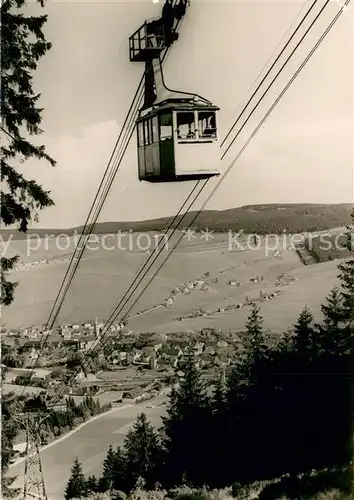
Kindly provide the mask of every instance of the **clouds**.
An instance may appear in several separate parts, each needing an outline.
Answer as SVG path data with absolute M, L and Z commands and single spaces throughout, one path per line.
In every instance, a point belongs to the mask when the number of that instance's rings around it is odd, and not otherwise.
M 75 136 L 67 135 L 47 138 L 46 143 L 48 151 L 57 162 L 56 167 L 51 168 L 44 162 L 34 165 L 34 161 L 26 164 L 27 174 L 29 169 L 34 175 L 34 168 L 36 180 L 48 190 L 50 190 L 55 206 L 40 213 L 40 226 L 51 227 L 49 226 L 68 227 L 83 223 L 86 218 L 88 211 L 104 172 L 109 158 L 119 132 L 118 124 L 110 120 L 110 122 L 94 124 L 86 127 Z
M 144 19 L 159 14 L 161 6 L 148 2 L 48 3 L 48 37 L 53 43 L 53 50 L 44 58 L 36 77 L 36 85 L 42 94 L 41 104 L 44 108 L 44 140 L 50 153 L 58 162 L 55 170 L 44 164 L 25 164 L 26 175 L 35 177 L 46 188 L 51 190 L 56 206 L 40 213 L 40 226 L 64 227 L 82 224 L 86 218 L 142 72 L 142 65 L 128 63 L 128 38 Z M 306 68 L 297 79 L 237 163 L 206 208 L 221 209 L 251 203 L 351 201 L 353 188 L 352 127 L 352 16 L 349 8 Z M 246 102 L 252 84 L 302 6 L 295 2 L 220 2 L 194 2 L 183 23 L 180 39 L 173 48 L 166 65 L 166 82 L 169 87 L 201 93 L 220 106 L 220 130 L 223 137 L 234 118 L 237 106 Z M 135 220 L 173 215 L 177 211 L 192 188 L 193 183 L 151 185 L 137 181 L 136 141 L 134 135 L 99 220 Z M 235 145 L 221 167 L 225 170 L 268 108 L 265 103 Z M 311 46 L 311 42 L 290 67 L 267 103 L 271 104 Z M 339 7 L 332 4 L 327 12 L 330 18 Z M 318 29 L 312 40 L 317 39 L 322 29 Z
M 250 203 L 295 202 L 350 202 L 353 197 L 352 138 L 353 126 L 351 120 L 330 120 L 325 121 L 299 122 L 288 122 L 283 128 L 275 119 L 254 138 L 206 207 L 208 209 L 222 209 Z M 118 124 L 112 121 L 90 125 L 75 136 L 67 135 L 47 139 L 48 150 L 59 163 L 54 169 L 43 163 L 36 166 L 36 179 L 51 191 L 56 206 L 41 212 L 40 217 L 40 227 L 68 227 L 82 224 L 85 220 L 105 170 L 119 132 Z M 137 181 L 137 169 L 135 141 L 131 142 L 112 187 L 99 220 L 135 220 L 166 216 L 176 213 L 194 184 L 190 183 L 149 184 Z M 224 172 L 248 137 L 252 127 L 245 131 L 222 163 L 221 168 Z M 195 208 L 199 208 L 207 196 L 208 190 L 204 190 Z M 211 189 L 215 184 L 216 180 L 211 182 Z

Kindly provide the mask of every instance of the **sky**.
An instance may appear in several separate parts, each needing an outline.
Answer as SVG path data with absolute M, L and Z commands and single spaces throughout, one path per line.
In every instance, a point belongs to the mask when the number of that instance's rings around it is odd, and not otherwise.
M 41 93 L 40 106 L 44 109 L 41 142 L 46 144 L 48 153 L 58 162 L 54 169 L 45 162 L 29 162 L 21 167 L 28 177 L 34 178 L 51 193 L 56 205 L 40 212 L 40 222 L 31 227 L 65 228 L 76 226 L 84 222 L 143 71 L 143 63 L 129 63 L 128 38 L 146 19 L 159 17 L 164 1 L 154 4 L 152 0 L 72 1 L 48 1 L 44 10 L 48 15 L 45 33 L 53 48 L 40 62 L 34 77 L 35 91 Z M 345 12 L 240 158 L 205 209 L 225 209 L 249 204 L 266 203 L 328 203 L 353 202 L 353 9 L 352 4 Z M 180 38 L 172 49 L 165 67 L 165 82 L 171 88 L 199 93 L 219 106 L 220 138 L 224 136 L 254 88 L 254 84 L 262 69 L 267 70 L 285 41 L 284 35 L 311 3 L 303 1 L 250 1 L 192 0 L 180 32 Z M 176 214 L 194 183 L 151 184 L 137 181 L 136 141 L 134 136 L 100 217 L 100 221 L 144 220 Z M 221 172 L 225 171 L 267 110 L 339 9 L 340 0 L 332 1 L 267 98 L 254 115 L 221 164 Z M 26 8 L 30 14 L 40 9 L 33 2 Z M 208 193 L 206 189 L 195 209 L 204 201 Z

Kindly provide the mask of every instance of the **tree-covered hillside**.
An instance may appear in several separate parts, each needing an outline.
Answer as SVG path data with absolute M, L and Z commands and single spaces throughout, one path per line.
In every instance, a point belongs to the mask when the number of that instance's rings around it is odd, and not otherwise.
M 268 204 L 266 205 L 252 205 L 220 211 L 206 210 L 201 213 L 193 224 L 196 230 L 208 229 L 217 232 L 237 231 L 242 230 L 246 233 L 267 234 L 279 234 L 285 230 L 292 233 L 309 232 L 325 230 L 343 226 L 351 223 L 350 214 L 354 206 L 350 204 Z M 165 217 L 151 220 L 128 222 L 105 222 L 97 223 L 93 231 L 94 234 L 105 234 L 131 230 L 135 232 L 154 231 L 163 231 L 173 219 L 173 217 Z M 82 231 L 83 225 L 68 229 L 35 229 L 28 231 L 28 234 L 46 235 L 51 234 L 56 235 L 62 233 L 70 235 Z M 195 217 L 196 212 L 190 212 L 185 218 L 182 214 L 176 221 L 177 225 L 183 216 L 180 228 L 188 226 Z M 4 230 L 0 232 L 5 241 L 12 233 L 12 239 L 20 239 L 27 236 L 16 231 Z

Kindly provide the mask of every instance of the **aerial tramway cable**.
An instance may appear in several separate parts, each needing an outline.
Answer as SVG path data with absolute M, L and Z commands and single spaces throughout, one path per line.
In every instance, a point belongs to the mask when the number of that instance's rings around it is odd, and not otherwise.
M 321 15 L 328 4 L 331 0 L 326 0 L 326 1 L 308 28 L 302 36 L 290 54 L 274 77 L 256 104 L 252 109 L 247 118 L 234 137 L 226 149 L 221 156 L 221 161 L 225 157 L 235 141 L 240 134 L 251 117 L 275 82 L 292 57 L 308 34 Z M 299 28 L 318 0 L 315 0 L 298 27 Z M 246 106 L 248 106 L 248 102 Z
M 273 63 L 264 76 L 239 114 L 237 119 L 236 119 L 221 143 L 220 147 L 223 147 L 228 138 L 239 121 L 241 117 L 256 94 L 279 60 L 282 55 L 285 51 L 296 34 L 314 7 L 318 0 L 314 0 L 310 7 L 294 31 L 281 51 L 278 55 Z M 267 61 L 258 75 L 251 87 L 251 88 L 255 85 L 257 81 L 277 50 L 295 22 L 298 17 L 299 17 L 307 4 L 304 4 L 301 9 L 296 18 L 291 24 L 284 35 L 279 43 L 273 53 Z
M 322 8 L 313 21 L 292 52 L 274 78 L 271 83 L 261 97 L 256 106 L 251 112 L 251 114 L 246 118 L 246 124 L 255 109 L 263 99 L 268 91 L 280 74 L 295 52 L 301 44 L 323 11 L 329 1 L 327 0 L 326 4 Z M 290 39 L 282 50 L 280 55 L 284 52 L 290 41 L 306 19 L 309 14 L 318 0 L 315 0 L 312 4 L 294 32 Z M 115 315 L 121 304 L 121 301 L 113 312 L 108 321 L 110 321 L 112 315 Z M 239 116 L 231 128 L 231 131 L 238 121 L 240 117 Z M 235 140 L 238 134 L 233 139 L 231 143 L 228 148 L 229 149 Z M 139 286 L 142 280 L 146 276 L 146 272 L 137 286 Z M 247 106 L 241 111 L 241 116 L 244 112 Z M 207 202 L 210 198 L 209 196 L 203 206 L 204 207 Z M 134 294 L 134 290 L 130 295 L 128 299 Z M 217 188 L 220 184 L 221 180 L 217 183 Z M 158 254 L 152 264 L 155 262 L 159 254 Z M 123 304 L 123 308 L 126 305 L 127 301 Z M 255 94 L 255 92 L 249 101 L 249 103 Z M 204 183 L 203 190 L 206 185 L 206 183 Z M 121 308 L 117 314 L 121 313 Z M 133 283 L 135 283 L 137 277 L 136 277 Z M 280 56 L 275 60 L 278 61 Z M 215 189 L 211 192 L 214 193 Z M 173 231 L 171 238 L 174 233 Z M 267 75 L 270 73 L 268 71 Z M 265 80 L 263 78 L 262 82 Z M 197 216 L 201 213 L 199 212 Z M 152 267 L 150 266 L 148 270 Z M 260 86 L 258 86 L 258 90 Z
M 36 366 L 46 344 L 52 328 L 58 315 L 78 268 L 85 250 L 87 242 L 94 228 L 105 201 L 108 195 L 129 143 L 134 131 L 136 117 L 143 98 L 143 92 L 144 74 L 140 81 L 122 127 L 100 184 L 93 201 L 81 233 L 78 244 L 75 248 L 58 293 L 51 310 L 46 325 L 48 332 L 42 341 L 39 351 L 33 363 L 30 368 L 31 372 L 26 384 L 23 388 L 22 395 L 29 384 Z M 165 51 L 162 57 L 162 64 L 164 63 L 170 51 L 171 45 Z M 177 30 L 183 19 L 178 19 L 175 30 Z M 121 143 L 117 154 L 118 147 L 123 135 L 125 129 L 123 140 L 124 147 Z M 110 172 L 110 166 L 114 160 L 116 164 Z M 99 198 L 98 206 L 94 209 L 94 205 Z M 94 210 L 94 214 L 91 222 L 89 221 L 93 211 Z M 112 159 L 116 156 L 119 157 L 118 161 Z M 105 182 L 102 194 L 100 192 Z M 129 134 L 125 133 L 130 129 Z M 127 138 L 124 144 L 125 136 Z M 126 126 L 129 121 L 130 125 Z M 75 266 L 72 268 L 73 262 Z
M 226 137 L 221 144 L 223 144 L 234 128 L 250 102 L 264 81 L 291 41 L 311 11 L 318 0 L 314 0 L 314 1 L 307 12 L 290 38 L 284 47 L 267 73 L 258 86 L 256 90 L 252 95 L 229 131 Z M 83 245 L 78 258 L 70 279 L 63 294 L 58 308 L 56 313 L 54 317 L 51 321 L 47 323 L 48 327 L 51 328 L 55 321 L 58 315 L 74 276 L 76 272 L 80 262 L 85 249 L 85 245 Z M 106 198 L 108 193 L 104 197 L 103 201 L 96 217 L 93 223 L 94 225 L 97 220 L 98 216 L 101 211 L 104 202 Z M 229 146 L 224 154 L 221 159 L 224 157 L 233 143 L 237 136 L 236 136 Z M 134 127 L 127 142 L 129 143 L 132 134 L 134 130 Z M 115 174 L 114 172 L 112 180 L 109 184 L 112 184 Z M 267 92 L 275 80 L 275 78 L 269 87 L 266 92 Z M 91 234 L 93 228 L 92 226 L 89 234 Z M 143 77 L 139 85 L 141 86 L 143 79 Z M 126 149 L 125 147 L 123 154 L 123 156 Z M 68 271 L 64 279 L 65 281 Z M 241 130 L 246 125 L 244 124 Z M 238 134 L 241 132 L 239 130 Z M 138 94 L 139 88 L 137 92 Z
M 340 17 L 343 12 L 350 3 L 351 0 L 346 0 L 346 1 L 341 8 L 304 60 L 286 85 L 278 96 L 276 100 L 268 110 L 241 149 L 219 181 L 217 185 L 208 196 L 204 203 L 195 216 L 189 226 L 190 228 L 202 211 L 228 174 L 249 144 L 285 94 L 296 78 L 306 65 Z M 137 301 L 146 290 L 161 269 L 169 258 L 183 237 L 181 236 L 171 251 L 154 274 L 139 296 L 136 300 Z M 103 347 L 107 341 L 102 344 L 101 342 L 105 335 L 101 339 L 99 344 L 94 349 L 90 350 L 85 354 L 84 358 L 88 357 L 96 350 Z M 134 302 L 130 309 L 134 306 L 136 302 Z
M 109 169 L 109 165 L 116 150 L 131 111 L 135 101 L 135 108 L 143 96 L 136 96 L 143 91 L 142 84 L 145 77 L 142 77 L 119 136 L 110 160 L 96 196 L 92 205 L 79 240 L 78 246 L 76 247 L 56 299 L 49 316 L 47 323 L 47 328 L 51 329 L 59 313 L 77 270 L 86 247 L 87 237 L 91 235 L 94 226 L 100 213 L 116 174 L 116 169 L 109 174 L 111 178 L 107 180 L 108 189 L 106 186 L 105 192 L 101 197 L 100 205 L 96 212 L 92 223 L 88 226 L 91 213 Z M 222 144 L 223 144 L 242 115 L 253 97 L 258 90 L 269 73 L 279 59 L 298 30 L 309 14 L 317 0 L 314 2 L 281 52 L 251 97 L 227 135 Z M 70 276 L 60 299 L 59 298 L 64 286 L 65 281 L 70 272 Z M 133 127 L 127 142 L 128 144 L 135 127 Z M 70 265 L 76 259 L 73 270 Z M 81 242 L 86 236 L 86 239 L 80 249 Z M 87 234 L 84 230 L 89 227 Z M 136 114 L 136 110 L 134 110 L 133 115 Z M 78 255 L 75 254 L 78 248 Z M 121 160 L 126 149 L 125 148 Z M 164 57 L 167 55 L 165 52 Z
M 207 203 L 213 195 L 231 169 L 234 165 L 234 164 L 262 125 L 274 108 L 298 74 L 317 48 L 323 39 L 327 34 L 343 11 L 343 7 L 324 34 L 303 64 L 297 71 L 292 79 L 274 104 L 259 125 L 255 130 L 249 139 L 245 144 L 239 153 L 225 173 L 216 186 L 194 218 L 191 224 L 193 224 Z M 172 253 L 174 249 L 173 249 L 155 274 L 150 281 L 147 286 L 148 286 L 165 263 L 169 257 Z M 350 0 L 346 0 L 345 7 L 350 3 Z M 143 291 L 139 296 L 137 300 L 138 300 L 147 287 Z M 180 238 L 174 248 L 179 244 Z M 86 354 L 89 355 L 89 353 Z
M 137 110 L 143 97 L 143 91 L 144 75 L 140 81 L 136 92 L 130 107 L 110 158 L 103 177 L 91 207 L 77 246 L 78 250 L 78 258 L 76 255 L 76 248 L 72 257 L 62 283 L 58 294 L 51 311 L 46 325 L 48 329 L 51 329 L 57 317 L 73 278 L 77 270 L 86 246 L 87 240 L 87 236 L 91 235 L 95 224 L 111 187 L 116 174 L 121 163 L 134 131 Z M 109 168 L 112 162 L 125 129 L 129 120 L 131 125 L 133 125 L 119 159 L 112 172 L 109 172 Z M 93 222 L 89 222 L 94 206 L 99 196 L 101 197 L 100 204 L 94 216 Z M 64 285 L 69 273 L 71 273 L 58 307 L 57 306 L 61 292 L 63 291 Z M 167 47 L 162 57 L 162 63 L 166 60 L 171 47 Z M 108 179 L 105 186 L 103 196 L 99 193 L 108 174 Z M 74 270 L 71 270 L 71 265 L 77 257 L 77 262 L 75 263 Z M 179 25 L 182 21 L 178 20 L 176 26 L 176 31 Z M 134 114 L 129 118 L 134 107 Z M 89 230 L 85 233 L 86 227 Z M 82 247 L 79 246 L 83 242 Z M 128 129 L 130 128 L 128 124 Z

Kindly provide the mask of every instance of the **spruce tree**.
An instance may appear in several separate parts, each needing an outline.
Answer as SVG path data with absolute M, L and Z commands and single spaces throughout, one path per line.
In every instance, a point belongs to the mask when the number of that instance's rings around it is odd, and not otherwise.
M 346 247 L 352 254 L 352 256 L 338 266 L 339 270 L 339 277 L 341 281 L 342 315 L 343 313 L 342 320 L 349 330 L 350 334 L 354 335 L 354 253 L 354 227 L 348 227 L 346 235 Z M 354 210 L 352 215 L 353 223 L 354 221 Z
M 245 324 L 246 342 L 246 349 L 245 356 L 237 370 L 242 375 L 244 380 L 251 380 L 251 371 L 256 377 L 257 368 L 257 364 L 264 360 L 267 351 L 267 347 L 265 341 L 265 333 L 263 329 L 263 319 L 260 313 L 260 309 L 257 304 L 253 304 L 250 314 Z
M 215 387 L 212 402 L 212 407 L 213 413 L 215 417 L 223 417 L 225 413 L 227 404 L 227 389 L 226 385 L 225 372 L 223 371 L 221 375 L 215 384 Z
M 339 287 L 334 287 L 324 303 L 321 307 L 322 313 L 324 318 L 322 324 L 316 325 L 319 333 L 319 343 L 323 354 L 338 354 L 343 353 L 352 347 L 352 336 L 350 330 L 346 324 L 345 317 L 345 312 L 343 308 L 343 302 Z
M 87 485 L 85 477 L 83 473 L 82 466 L 77 457 L 74 462 L 73 466 L 71 470 L 71 474 L 65 490 L 65 496 L 64 494 L 66 500 L 74 499 L 78 499 L 86 496 L 87 492 Z
M 114 484 L 115 475 L 116 457 L 112 445 L 110 445 L 107 452 L 106 456 L 103 462 L 103 472 L 100 481 L 100 487 L 103 492 L 112 489 Z
M 94 493 L 98 492 L 98 482 L 96 476 L 92 475 L 94 476 L 89 476 L 89 477 L 86 484 L 86 489 L 88 493 Z
M 163 417 L 165 440 L 165 445 L 167 452 L 167 467 L 166 478 L 173 484 L 179 484 L 184 475 L 193 484 L 203 484 L 210 464 L 208 461 L 210 449 L 205 438 L 211 431 L 211 406 L 201 379 L 201 375 L 195 364 L 194 357 L 190 357 L 182 370 L 183 375 L 178 388 L 173 390 L 170 397 L 169 407 L 167 409 L 167 417 Z
M 145 414 L 141 413 L 137 418 L 132 428 L 128 433 L 124 442 L 126 467 L 126 479 L 129 490 L 134 487 L 139 477 L 141 477 L 146 481 L 147 487 L 153 486 L 157 479 L 157 469 L 160 463 L 162 451 L 158 435 L 154 428 L 148 421 Z
M 245 326 L 245 330 L 247 335 L 247 341 L 249 348 L 249 353 L 254 356 L 260 353 L 264 344 L 264 333 L 262 325 L 263 323 L 263 319 L 260 314 L 260 309 L 257 304 L 253 304 L 250 314 L 248 318 Z
M 114 478 L 113 483 L 113 489 L 116 490 L 125 491 L 127 486 L 126 481 L 126 459 L 124 451 L 119 445 L 115 452 Z
M 53 204 L 50 194 L 32 179 L 28 179 L 19 171 L 18 164 L 30 159 L 47 160 L 53 167 L 56 163 L 46 152 L 44 146 L 33 143 L 28 137 L 42 133 L 40 128 L 42 110 L 38 106 L 39 94 L 34 94 L 32 73 L 37 69 L 39 59 L 47 53 L 51 45 L 46 39 L 43 29 L 47 19 L 47 15 L 35 16 L 25 16 L 23 10 L 27 0 L 3 0 L 1 7 L 1 110 L 2 114 L 1 131 L 2 140 L 1 153 L 1 177 L 3 189 L 0 193 L 1 212 L 0 219 L 5 226 L 16 225 L 20 231 L 26 232 L 30 222 L 38 219 L 38 211 Z M 1 256 L 1 287 L 0 304 L 9 305 L 13 300 L 17 283 L 11 282 L 7 279 L 7 273 L 13 269 L 18 260 L 18 255 L 10 258 Z M 44 7 L 44 0 L 39 0 L 40 7 Z
M 343 313 L 341 297 L 339 287 L 335 286 L 331 291 L 329 296 L 326 298 L 326 302 L 321 305 L 321 309 L 324 319 L 324 325 L 330 328 L 334 328 L 338 327 L 338 326 L 341 321 L 343 317 Z
M 297 321 L 294 327 L 294 348 L 298 353 L 303 354 L 308 354 L 313 352 L 316 348 L 316 344 L 315 333 L 313 325 L 313 316 L 307 305 L 306 305 L 301 312 Z

